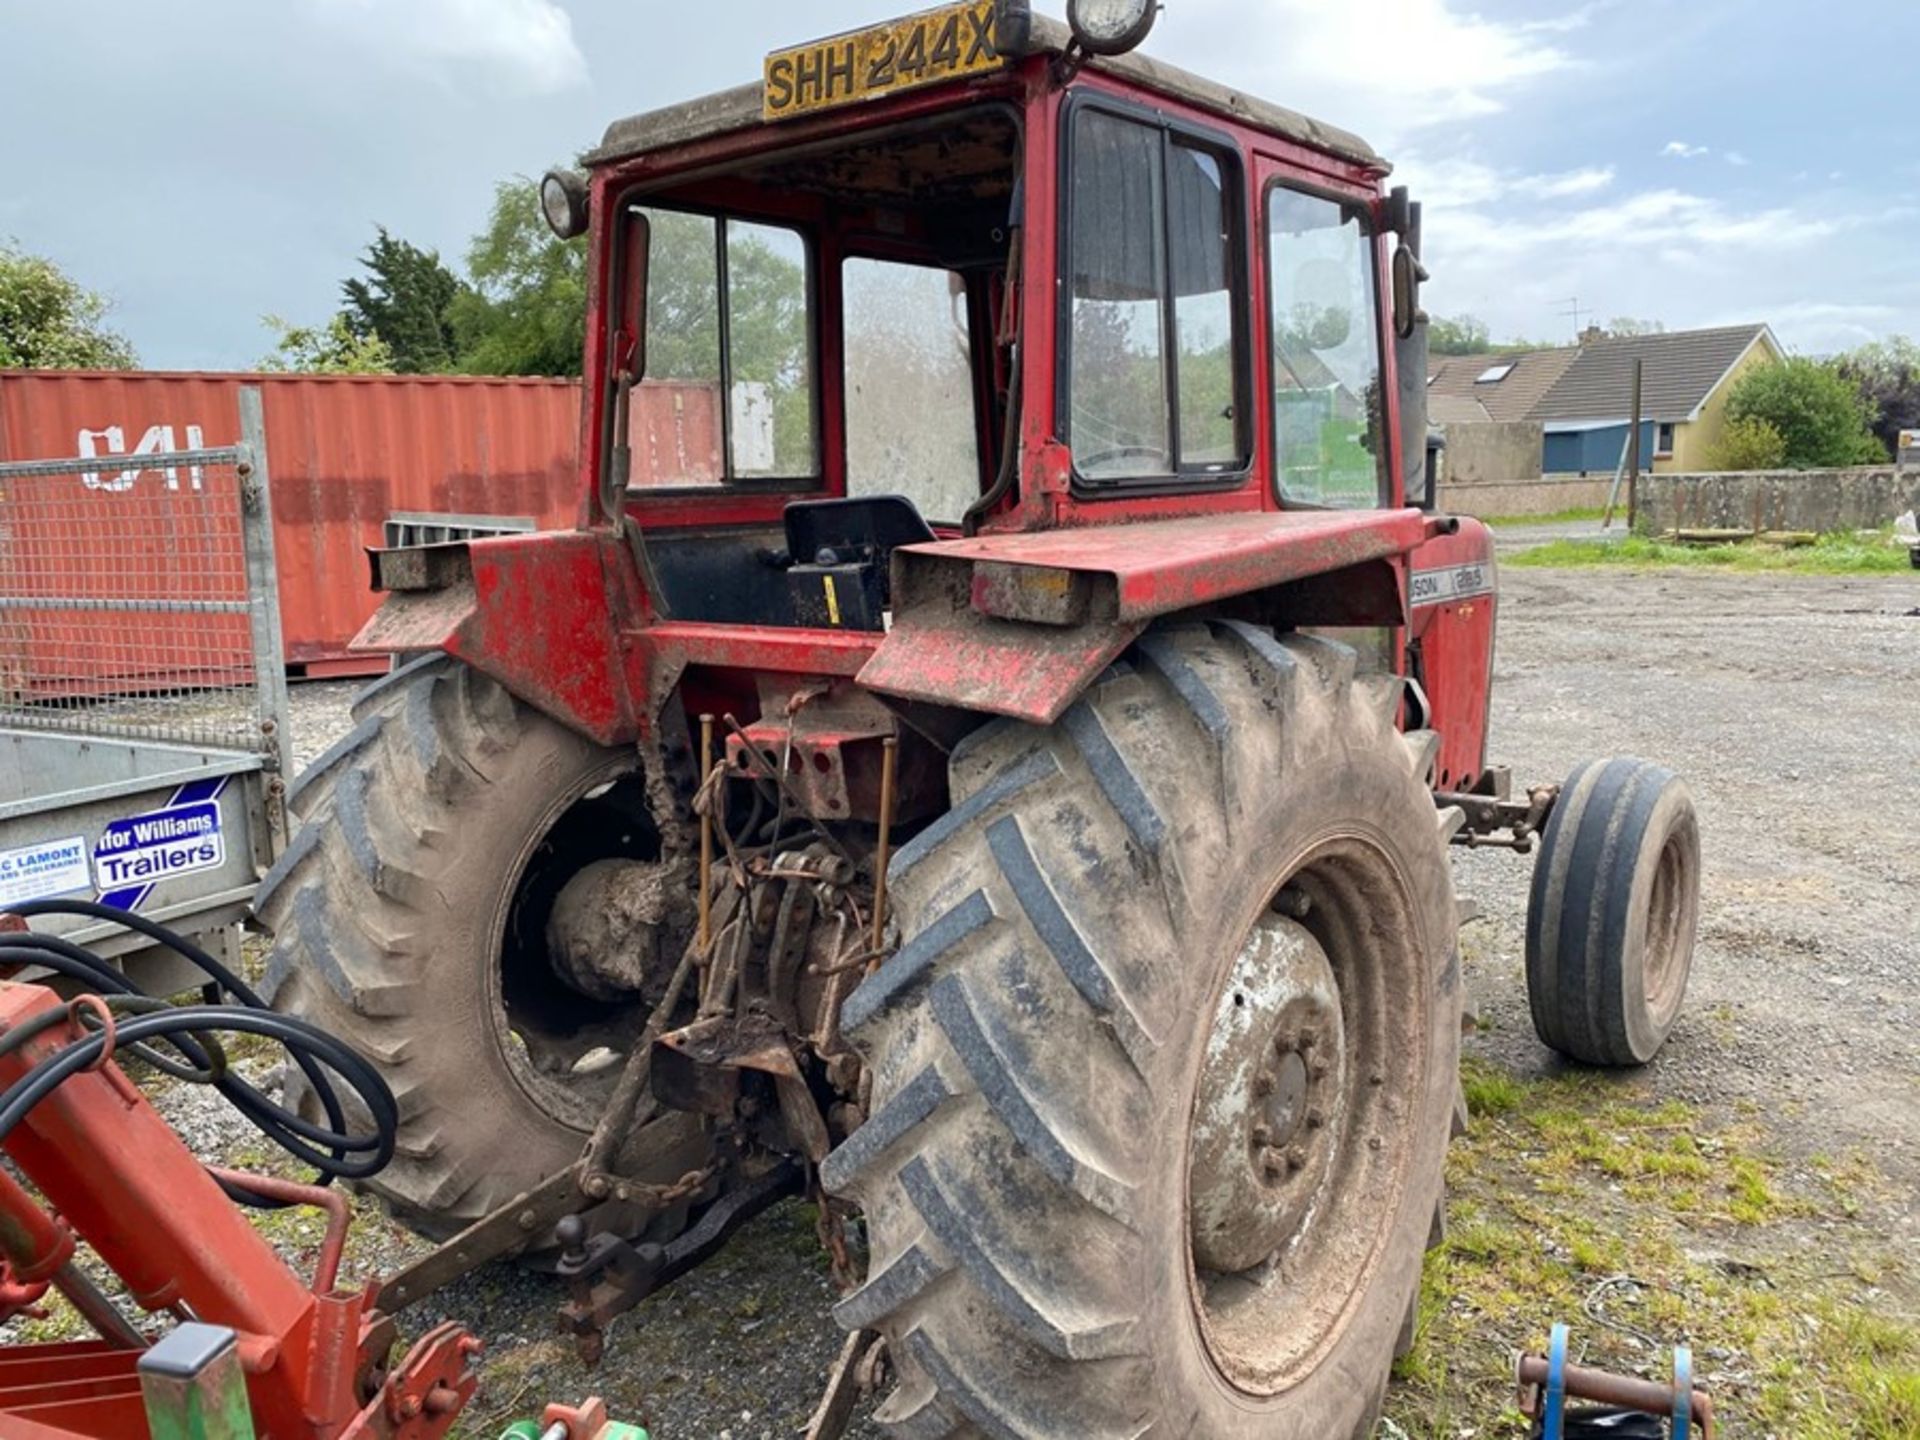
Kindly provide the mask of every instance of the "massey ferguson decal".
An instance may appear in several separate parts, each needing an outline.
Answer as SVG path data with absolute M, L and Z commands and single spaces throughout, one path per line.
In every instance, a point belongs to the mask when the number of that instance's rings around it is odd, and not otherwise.
M 1493 577 L 1490 565 L 1483 561 L 1454 566 L 1412 571 L 1409 581 L 1409 602 L 1411 609 L 1458 601 L 1493 593 Z

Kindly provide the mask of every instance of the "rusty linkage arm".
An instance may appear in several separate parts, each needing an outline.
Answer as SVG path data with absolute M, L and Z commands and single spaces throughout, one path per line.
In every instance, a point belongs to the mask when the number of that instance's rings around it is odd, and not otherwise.
M 1497 777 L 1495 792 L 1436 792 L 1434 799 L 1439 808 L 1458 807 L 1465 821 L 1451 837 L 1452 843 L 1470 848 L 1494 847 L 1509 848 L 1521 854 L 1530 853 L 1560 794 L 1561 786 L 1553 783 L 1530 788 L 1524 800 L 1510 799 L 1503 770 L 1488 772 Z
M 583 1217 L 573 1214 L 560 1222 L 559 1237 L 565 1247 L 557 1272 L 567 1286 L 570 1298 L 559 1311 L 562 1330 L 575 1336 L 584 1363 L 597 1364 L 604 1349 L 604 1327 L 660 1288 L 717 1252 L 739 1227 L 780 1200 L 801 1190 L 806 1171 L 796 1161 L 786 1159 L 764 1174 L 726 1193 L 687 1231 L 664 1245 L 649 1243 L 631 1244 L 612 1234 L 588 1235 Z

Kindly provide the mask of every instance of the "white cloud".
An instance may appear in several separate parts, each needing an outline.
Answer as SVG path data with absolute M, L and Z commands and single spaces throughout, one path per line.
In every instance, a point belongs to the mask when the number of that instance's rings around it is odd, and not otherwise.
M 1532 174 L 1500 169 L 1476 160 L 1452 156 L 1427 162 L 1416 152 L 1399 158 L 1395 177 L 1408 182 L 1415 197 L 1434 209 L 1484 206 L 1498 201 L 1572 197 L 1593 194 L 1610 186 L 1617 176 L 1613 165 L 1590 165 L 1563 172 Z
M 1684 159 L 1690 159 L 1704 156 L 1710 153 L 1710 148 L 1702 145 L 1694 145 L 1678 140 L 1668 141 L 1659 154 L 1663 156 Z
M 1166 56 L 1256 94 L 1288 97 L 1288 103 L 1387 142 L 1411 129 L 1500 112 L 1513 92 L 1580 63 L 1551 36 L 1586 23 L 1584 10 L 1560 19 L 1510 24 L 1457 8 L 1450 0 L 1379 0 L 1370 4 L 1328 4 L 1321 0 L 1197 0 L 1164 27 Z M 1273 43 L 1247 44 L 1248 35 L 1272 36 Z
M 1572 205 L 1539 203 L 1542 179 L 1453 164 L 1437 171 L 1449 183 L 1414 192 L 1431 196 L 1426 227 L 1427 260 L 1435 274 L 1427 305 L 1437 314 L 1473 313 L 1488 323 L 1496 337 L 1571 338 L 1571 330 L 1556 319 L 1574 293 L 1600 314 L 1635 314 L 1661 319 L 1672 328 L 1762 320 L 1771 322 L 1788 342 L 1819 353 L 1901 327 L 1891 294 L 1868 304 L 1845 304 L 1845 290 L 1828 302 L 1804 299 L 1811 257 L 1848 253 L 1863 274 L 1883 271 L 1905 244 L 1905 227 L 1870 209 L 1849 210 L 1811 201 L 1753 207 L 1677 187 L 1658 187 L 1621 194 L 1598 191 Z
M 456 71 L 468 70 L 511 95 L 546 95 L 568 90 L 588 81 L 587 62 L 574 40 L 570 16 L 555 0 L 307 0 L 317 17 L 363 44 L 400 62 L 421 65 L 450 79 Z
M 1724 158 L 1728 164 L 1738 167 L 1746 167 L 1752 162 L 1740 151 L 1730 150 L 1724 153 Z
M 1565 198 L 1593 193 L 1609 187 L 1617 176 L 1613 166 L 1601 167 L 1590 166 L 1554 175 L 1533 176 L 1523 183 L 1523 188 L 1530 189 L 1536 194 L 1548 198 Z
M 1763 315 L 1779 335 L 1790 336 L 1789 347 L 1815 355 L 1835 353 L 1883 337 L 1893 329 L 1900 312 L 1896 307 L 1883 304 L 1796 300 L 1767 306 Z M 1756 311 L 1741 315 L 1715 316 L 1705 323 L 1746 323 L 1755 318 Z

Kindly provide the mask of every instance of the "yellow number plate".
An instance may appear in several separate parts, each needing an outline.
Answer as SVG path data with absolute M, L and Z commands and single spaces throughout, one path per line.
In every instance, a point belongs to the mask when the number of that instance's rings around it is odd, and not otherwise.
M 994 40 L 994 0 L 969 0 L 908 18 L 773 53 L 765 61 L 763 118 L 777 120 L 853 103 L 928 84 L 999 69 L 1005 64 Z

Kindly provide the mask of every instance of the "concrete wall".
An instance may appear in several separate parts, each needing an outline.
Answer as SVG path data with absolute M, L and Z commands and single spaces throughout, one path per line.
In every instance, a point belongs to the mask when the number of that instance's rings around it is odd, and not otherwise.
M 1455 423 L 1443 426 L 1446 442 L 1442 471 L 1449 482 L 1460 484 L 1535 480 L 1541 475 L 1542 427 L 1537 421 Z
M 1920 476 L 1886 466 L 1824 470 L 1642 475 L 1638 488 L 1638 527 L 1656 533 L 1677 528 L 1790 530 L 1823 532 L 1877 527 L 1889 523 L 1896 515 L 1920 503 Z
M 1554 514 L 1571 509 L 1596 509 L 1604 506 L 1612 477 L 1554 476 L 1514 482 L 1485 482 L 1465 484 L 1442 480 L 1437 503 L 1439 510 L 1483 519 Z M 1624 507 L 1624 486 L 1621 503 Z
M 1732 388 L 1741 377 L 1754 368 L 1776 362 L 1782 357 L 1763 333 L 1748 349 L 1701 405 L 1700 413 L 1694 420 L 1675 424 L 1672 455 L 1652 460 L 1652 468 L 1657 472 L 1688 474 L 1706 472 L 1714 462 L 1714 455 L 1724 430 L 1726 405 Z

